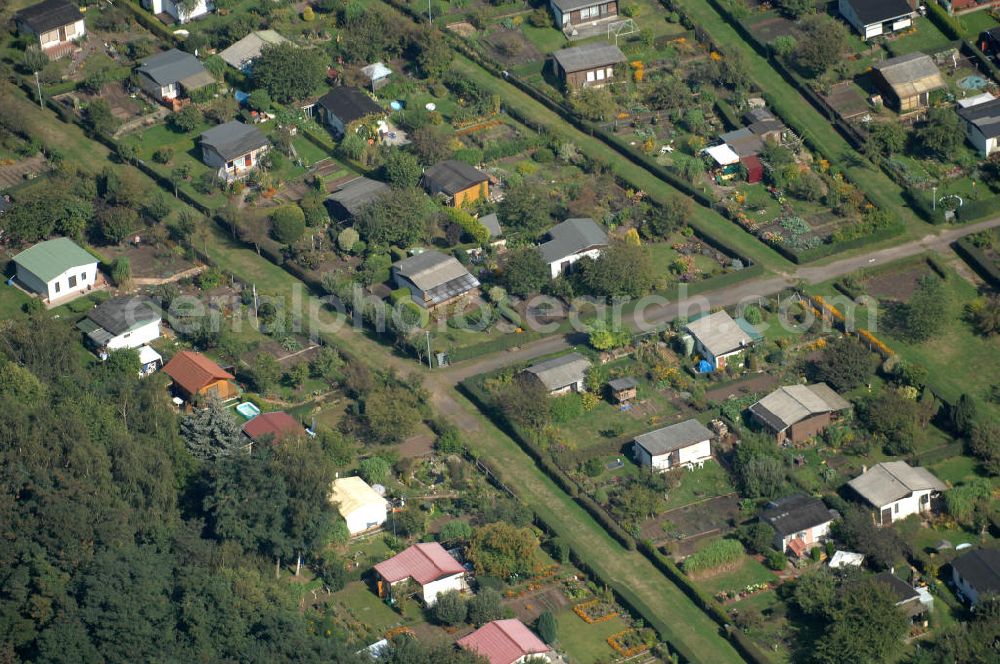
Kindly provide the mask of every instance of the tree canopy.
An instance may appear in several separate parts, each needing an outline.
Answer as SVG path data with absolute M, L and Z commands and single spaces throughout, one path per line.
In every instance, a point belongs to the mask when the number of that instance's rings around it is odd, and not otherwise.
M 254 86 L 266 90 L 270 98 L 281 103 L 287 103 L 307 97 L 315 92 L 321 87 L 326 75 L 327 60 L 319 49 L 301 48 L 290 42 L 283 43 L 265 45 L 260 55 L 254 62 L 252 78 Z

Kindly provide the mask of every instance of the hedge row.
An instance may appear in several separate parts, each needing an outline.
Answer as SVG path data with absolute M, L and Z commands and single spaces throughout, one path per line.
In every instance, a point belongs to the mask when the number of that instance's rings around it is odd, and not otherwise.
M 164 24 L 151 13 L 143 8 L 134 0 L 123 0 L 120 4 L 130 11 L 137 22 L 155 35 L 164 40 L 171 46 L 175 46 L 178 40 L 171 30 L 167 28 Z
M 946 36 L 953 40 L 962 40 L 964 31 L 962 27 L 956 19 L 948 14 L 946 9 L 935 2 L 931 1 L 924 4 L 927 10 L 927 16 L 931 22 L 935 24 Z
M 817 260 L 833 254 L 843 252 L 897 236 L 905 229 L 901 223 L 896 222 L 887 227 L 861 237 L 850 240 L 821 245 L 821 246 L 799 252 L 787 252 L 790 256 L 794 255 L 793 261 L 797 263 L 805 263 Z
M 677 566 L 672 560 L 665 556 L 647 540 L 639 542 L 639 549 L 659 570 L 679 587 L 699 607 L 723 627 L 737 651 L 752 664 L 771 664 L 770 658 L 740 630 L 730 625 L 730 618 L 715 599 L 698 588 Z
M 475 378 L 460 382 L 459 388 L 476 406 L 523 449 L 561 489 L 568 494 L 597 521 L 601 524 L 610 535 L 629 550 L 635 550 L 637 545 L 635 538 L 625 531 L 598 503 L 588 496 L 580 493 L 578 485 L 542 450 L 495 406 L 479 385 Z
M 996 288 L 1000 288 L 1000 266 L 988 257 L 966 237 L 962 237 L 953 245 L 955 249 L 970 266 L 982 277 L 989 283 Z

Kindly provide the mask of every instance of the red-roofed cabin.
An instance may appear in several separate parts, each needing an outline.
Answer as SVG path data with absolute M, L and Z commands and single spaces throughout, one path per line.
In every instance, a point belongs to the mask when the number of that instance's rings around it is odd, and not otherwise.
M 242 428 L 244 435 L 253 443 L 260 443 L 269 442 L 275 445 L 286 438 L 303 435 L 306 431 L 294 418 L 281 411 L 260 414 L 249 421 Z
M 756 155 L 741 157 L 741 162 L 746 171 L 746 181 L 750 184 L 754 184 L 762 181 L 764 172 L 762 163 Z
M 471 634 L 459 640 L 457 644 L 464 649 L 476 652 L 485 657 L 490 664 L 516 664 L 532 656 L 541 657 L 546 660 L 550 648 L 518 619 L 508 619 L 494 621 L 486 624 Z
M 189 402 L 194 402 L 198 396 L 213 396 L 223 401 L 239 396 L 238 388 L 231 381 L 235 380 L 234 376 L 200 353 L 189 351 L 180 351 L 163 367 L 163 371 L 173 379 L 174 388 L 182 398 Z
M 437 542 L 415 544 L 389 559 L 378 564 L 374 568 L 379 580 L 379 595 L 385 597 L 390 587 L 411 579 L 420 586 L 424 603 L 429 607 L 435 604 L 439 594 L 452 590 L 462 591 L 466 588 L 464 567 Z

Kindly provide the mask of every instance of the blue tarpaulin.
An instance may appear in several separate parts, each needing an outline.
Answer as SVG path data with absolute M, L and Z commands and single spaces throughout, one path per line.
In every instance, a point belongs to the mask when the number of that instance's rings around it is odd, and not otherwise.
M 706 360 L 701 360 L 697 365 L 697 373 L 709 373 L 715 370 L 712 364 Z
M 237 102 L 242 105 L 246 102 L 249 97 L 249 93 L 237 90 L 234 95 Z

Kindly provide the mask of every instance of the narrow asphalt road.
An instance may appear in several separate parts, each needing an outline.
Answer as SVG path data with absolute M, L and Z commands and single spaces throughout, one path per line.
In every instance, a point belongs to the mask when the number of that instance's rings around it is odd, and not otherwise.
M 880 266 L 931 251 L 944 251 L 958 239 L 984 230 L 1000 227 L 1000 216 L 970 225 L 946 230 L 898 245 L 856 256 L 833 261 L 825 265 L 800 267 L 792 273 L 760 278 L 668 303 L 662 298 L 646 298 L 647 305 L 639 305 L 623 323 L 637 330 L 646 330 L 682 316 L 687 317 L 716 308 L 752 302 L 760 298 L 773 295 L 802 281 L 815 284 L 846 275 L 864 268 Z M 527 345 L 474 360 L 462 362 L 435 373 L 435 380 L 455 384 L 469 377 L 571 348 L 587 341 L 579 331 L 570 334 L 547 337 Z

